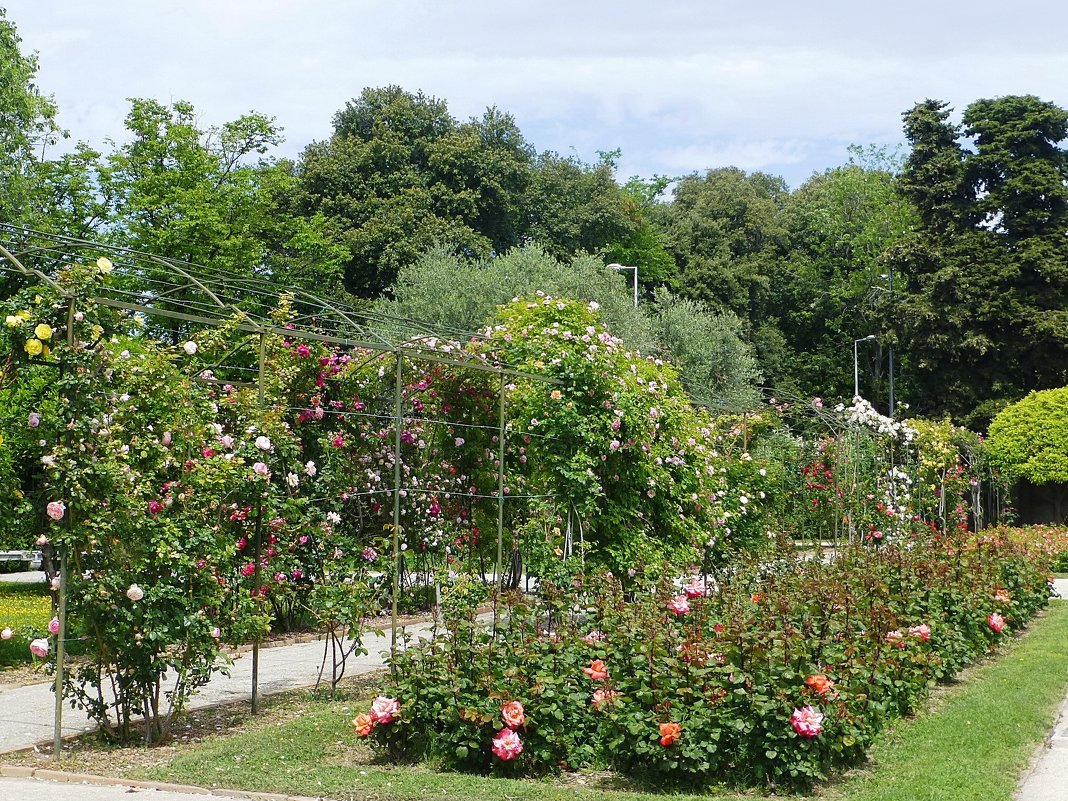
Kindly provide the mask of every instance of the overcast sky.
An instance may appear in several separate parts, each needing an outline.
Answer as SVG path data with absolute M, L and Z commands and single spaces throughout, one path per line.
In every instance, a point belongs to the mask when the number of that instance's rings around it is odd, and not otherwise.
M 594 160 L 598 150 L 623 149 L 619 175 L 682 174 L 730 165 L 782 175 L 794 187 L 814 172 L 844 163 L 848 144 L 895 144 L 901 142 L 900 113 L 927 96 L 950 101 L 959 111 L 976 98 L 1028 93 L 1068 107 L 1068 6 L 1059 0 L 1005 2 L 934 0 L 885 3 L 779 0 L 650 0 L 509 2 L 504 0 L 0 0 L 22 37 L 24 49 L 39 52 L 41 90 L 54 96 L 71 137 L 100 146 L 106 137 L 121 139 L 128 97 L 191 101 L 205 125 L 220 124 L 252 109 L 277 118 L 288 139 L 277 154 L 297 156 L 307 143 L 329 136 L 333 114 L 365 87 L 395 84 L 445 99 L 453 116 L 464 120 L 493 105 L 512 113 L 534 147 Z

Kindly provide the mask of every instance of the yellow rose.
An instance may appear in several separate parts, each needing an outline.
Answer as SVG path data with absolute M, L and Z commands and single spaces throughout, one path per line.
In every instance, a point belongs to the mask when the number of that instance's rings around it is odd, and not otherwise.
M 29 356 L 33 357 L 41 354 L 43 350 L 43 345 L 41 341 L 37 339 L 30 339 L 25 344 L 25 350 Z
M 22 320 L 27 321 L 31 320 L 32 314 L 30 310 L 22 310 L 17 312 L 17 316 L 21 318 Z
M 98 338 L 102 336 L 103 332 L 103 327 L 97 324 L 92 327 L 91 332 L 94 338 Z
M 48 324 L 40 323 L 35 327 L 34 332 L 35 336 L 42 341 L 46 341 L 50 339 L 53 333 L 53 329 Z
M 17 327 L 21 325 L 23 321 L 21 317 L 14 315 L 7 315 L 5 321 L 7 326 L 12 328 Z
M 101 257 L 97 260 L 96 264 L 99 270 L 104 273 L 109 273 L 113 270 L 113 265 L 111 261 L 105 257 Z

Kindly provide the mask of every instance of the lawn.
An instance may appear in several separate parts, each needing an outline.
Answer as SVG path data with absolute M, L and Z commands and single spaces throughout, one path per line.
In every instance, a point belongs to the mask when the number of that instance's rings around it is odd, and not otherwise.
M 15 635 L 9 640 L 0 640 L 0 667 L 27 663 L 31 661 L 26 634 L 32 630 L 39 636 L 47 631 L 48 623 L 52 616 L 50 593 L 46 585 L 0 582 L 0 629 L 10 628 Z
M 1068 603 L 1054 601 L 1049 611 L 1036 620 L 1027 633 L 1001 648 L 997 657 L 962 673 L 959 681 L 934 693 L 928 712 L 897 724 L 879 737 L 868 765 L 818 789 L 813 798 L 841 801 L 1009 801 L 1020 775 L 1049 731 L 1068 686 Z M 339 705 L 307 697 L 295 707 L 282 705 L 286 712 L 265 727 L 245 720 L 243 732 L 209 738 L 153 766 L 132 770 L 141 777 L 173 782 L 350 799 L 396 801 L 436 795 L 464 801 L 580 801 L 607 796 L 618 801 L 650 801 L 661 796 L 620 790 L 621 782 L 607 774 L 568 776 L 554 781 L 519 781 L 455 774 L 438 774 L 423 766 L 393 766 L 376 762 L 368 747 L 354 737 L 348 720 L 366 703 L 355 698 Z M 743 801 L 754 796 L 724 792 L 714 797 L 726 801 Z

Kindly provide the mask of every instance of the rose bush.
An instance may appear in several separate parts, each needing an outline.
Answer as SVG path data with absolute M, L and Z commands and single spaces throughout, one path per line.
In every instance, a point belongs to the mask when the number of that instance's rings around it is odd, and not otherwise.
M 512 595 L 496 630 L 464 620 L 431 643 L 411 644 L 393 659 L 384 695 L 397 703 L 389 726 L 356 727 L 393 757 L 424 759 L 451 769 L 537 774 L 569 767 L 605 767 L 690 788 L 715 783 L 797 789 L 859 761 L 888 718 L 913 712 L 935 682 L 944 680 L 1024 624 L 1048 599 L 1048 574 L 1042 553 L 1000 533 L 986 536 L 942 534 L 874 549 L 857 544 L 830 563 L 801 559 L 789 551 L 735 565 L 698 580 L 663 577 L 627 597 L 619 580 L 605 572 L 579 579 L 573 587 L 546 585 L 537 598 Z M 686 615 L 677 612 L 680 597 L 690 605 Z

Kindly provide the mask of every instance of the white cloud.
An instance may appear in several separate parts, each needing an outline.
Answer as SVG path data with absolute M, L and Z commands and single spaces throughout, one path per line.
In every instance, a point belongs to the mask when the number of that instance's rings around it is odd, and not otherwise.
M 40 87 L 56 95 L 63 123 L 76 137 L 99 145 L 106 136 L 121 138 L 127 96 L 191 100 L 207 122 L 220 123 L 252 109 L 277 117 L 289 140 L 283 152 L 295 156 L 308 142 L 329 136 L 332 115 L 364 87 L 397 84 L 443 98 L 457 118 L 479 115 L 490 104 L 511 111 L 534 146 L 594 158 L 596 150 L 624 149 L 620 173 L 681 173 L 729 164 L 781 173 L 794 185 L 816 170 L 844 162 L 846 143 L 900 141 L 900 113 L 927 96 L 948 100 L 960 109 L 976 98 L 1027 92 L 1068 106 L 1068 56 L 1063 51 L 1060 3 L 1019 0 L 1010 13 L 993 0 L 936 3 L 904 0 L 889 8 L 832 0 L 801 3 L 776 0 L 748 4 L 698 3 L 690 0 L 511 3 L 487 0 L 397 0 L 390 2 L 331 0 L 111 0 L 106 2 L 7 0 L 8 16 L 18 26 L 27 48 L 41 51 Z

